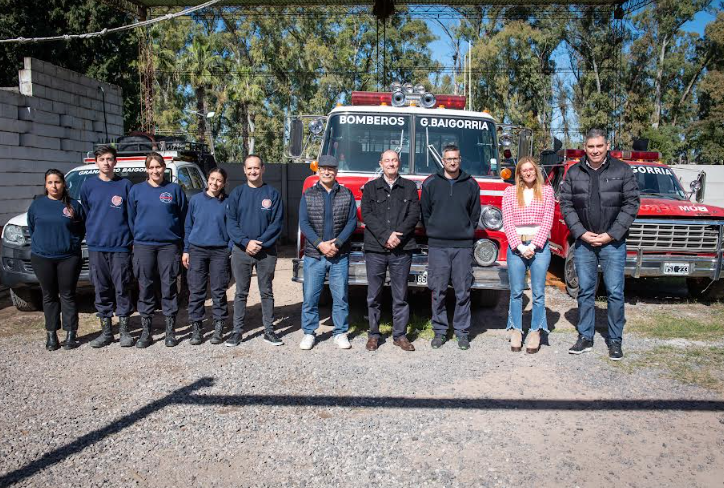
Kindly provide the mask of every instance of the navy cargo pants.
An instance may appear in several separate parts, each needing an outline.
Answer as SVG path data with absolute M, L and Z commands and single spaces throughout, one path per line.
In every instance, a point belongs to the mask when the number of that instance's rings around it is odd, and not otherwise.
M 230 278 L 229 247 L 203 247 L 190 245 L 189 252 L 190 260 L 187 278 L 189 291 L 188 314 L 189 322 L 203 321 L 205 315 L 204 304 L 207 294 L 207 284 L 209 285 L 213 302 L 213 321 L 224 321 L 228 315 L 227 298 L 226 294 Z
M 432 322 L 434 333 L 438 335 L 446 335 L 448 328 L 448 322 L 445 299 L 448 288 L 451 281 L 455 294 L 455 309 L 453 319 L 453 328 L 457 337 L 467 336 L 471 323 L 471 315 L 470 298 L 473 281 L 472 267 L 473 253 L 472 248 L 449 248 L 429 247 L 428 252 L 428 287 L 432 292 Z
M 144 245 L 134 244 L 133 260 L 134 268 L 138 280 L 139 290 L 138 308 L 139 314 L 143 317 L 153 316 L 155 309 L 155 303 L 154 284 L 156 279 L 160 280 L 162 311 L 164 316 L 168 317 L 177 315 L 178 310 L 178 299 L 177 280 L 180 270 L 181 248 L 180 244 L 152 245 Z
M 133 278 L 131 252 L 115 252 L 93 251 L 88 250 L 90 279 L 95 289 L 95 305 L 98 317 L 105 318 L 111 318 L 115 309 L 116 316 L 125 317 L 132 315 L 133 310 L 131 295 L 131 289 Z

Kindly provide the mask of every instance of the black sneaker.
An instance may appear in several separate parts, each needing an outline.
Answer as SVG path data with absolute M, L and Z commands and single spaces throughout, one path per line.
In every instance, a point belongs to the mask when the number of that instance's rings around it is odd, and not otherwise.
M 457 340 L 459 349 L 463 350 L 467 350 L 470 348 L 470 344 L 468 336 L 461 336 L 457 338 Z
M 230 336 L 225 343 L 227 347 L 234 347 L 239 345 L 242 341 L 242 332 L 240 331 L 236 332 L 235 330 Z
M 614 361 L 618 361 L 623 359 L 623 355 L 622 348 L 620 343 L 611 343 L 608 348 L 609 354 L 609 359 Z
M 572 354 L 578 355 L 583 353 L 592 351 L 593 345 L 593 341 L 587 339 L 583 336 L 579 335 L 577 342 L 569 349 L 569 353 Z
M 272 345 L 277 346 L 281 346 L 284 342 L 277 336 L 273 330 L 265 330 L 263 338 L 264 338 L 264 341 Z
M 446 336 L 444 335 L 440 335 L 436 334 L 434 338 L 431 342 L 431 347 L 434 349 L 439 349 L 446 341 Z

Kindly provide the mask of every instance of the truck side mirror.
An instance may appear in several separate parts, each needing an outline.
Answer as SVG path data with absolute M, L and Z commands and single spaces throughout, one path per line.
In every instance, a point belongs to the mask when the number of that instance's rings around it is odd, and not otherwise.
M 289 152 L 290 156 L 297 158 L 302 156 L 303 152 L 303 142 L 304 124 L 301 119 L 292 119 L 290 123 L 290 141 Z
M 517 159 L 519 162 L 522 158 L 532 156 L 533 154 L 533 134 L 532 130 L 528 129 L 524 129 L 520 131 L 519 137 Z
M 694 196 L 697 203 L 702 203 L 704 199 L 705 195 L 706 179 L 706 172 L 700 171 L 696 179 L 690 183 L 691 193 Z

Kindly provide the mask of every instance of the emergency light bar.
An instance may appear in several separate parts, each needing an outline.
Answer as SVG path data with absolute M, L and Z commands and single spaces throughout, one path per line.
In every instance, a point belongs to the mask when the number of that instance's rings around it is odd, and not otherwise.
M 372 92 L 352 91 L 351 98 L 352 105 L 375 106 L 388 105 L 403 106 L 398 103 L 393 103 L 393 93 L 389 92 Z M 427 108 L 441 108 L 463 110 L 466 104 L 466 97 L 458 95 L 441 95 L 435 96 L 429 93 L 421 96 L 423 97 L 428 96 L 434 100 L 434 104 Z M 407 94 L 403 103 L 409 106 L 413 103 L 420 104 L 420 100 Z M 394 94 L 399 94 L 399 91 Z
M 609 153 L 612 157 L 624 160 L 651 161 L 659 161 L 661 157 L 660 152 L 650 151 L 617 151 L 610 151 Z M 581 149 L 565 149 L 563 156 L 567 159 L 579 159 L 585 155 L 585 151 Z

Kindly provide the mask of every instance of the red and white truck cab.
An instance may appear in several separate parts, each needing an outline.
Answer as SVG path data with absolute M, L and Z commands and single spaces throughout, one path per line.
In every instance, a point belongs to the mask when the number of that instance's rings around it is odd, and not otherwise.
M 309 130 L 321 136 L 319 155 L 333 155 L 339 160 L 338 183 L 352 190 L 358 206 L 358 226 L 352 238 L 349 272 L 349 285 L 367 285 L 363 239 L 364 225 L 359 208 L 363 184 L 382 175 L 379 164 L 381 152 L 389 149 L 396 150 L 400 157 L 400 175 L 416 182 L 419 191 L 424 180 L 442 167 L 441 155 L 444 145 L 455 144 L 460 148 L 462 169 L 474 176 L 480 187 L 482 214 L 475 234 L 473 300 L 480 306 L 495 306 L 499 297 L 499 290 L 508 289 L 506 261 L 507 240 L 502 229 L 501 201 L 504 189 L 510 184 L 501 175 L 510 179 L 510 168 L 501 168 L 498 152 L 497 123 L 488 113 L 464 110 L 466 101 L 464 96 L 429 94 L 421 87 L 412 87 L 392 86 L 392 92 L 352 92 L 351 105 L 335 107 L 326 117 L 312 117 Z M 427 284 L 427 243 L 424 227 L 419 223 L 416 232 L 419 248 L 414 254 L 408 285 L 424 288 Z M 295 160 L 313 160 L 301 156 L 303 122 L 296 118 L 291 127 L 292 148 L 297 139 L 296 149 L 288 151 Z M 303 282 L 304 250 L 304 235 L 298 233 L 297 256 L 293 263 L 293 281 Z M 304 191 L 318 181 L 317 174 L 305 179 Z M 316 171 L 316 162 L 312 161 L 312 169 Z
M 686 278 L 691 294 L 695 296 L 713 296 L 720 293 L 723 281 L 719 281 L 724 271 L 723 253 L 724 209 L 715 206 L 690 201 L 690 196 L 682 187 L 673 170 L 661 161 L 660 153 L 651 151 L 610 151 L 610 156 L 623 160 L 631 166 L 637 178 L 641 200 L 638 216 L 631 226 L 627 240 L 627 259 L 624 274 L 635 278 L 676 276 Z M 573 296 L 577 296 L 578 284 L 573 257 L 573 240 L 565 223 L 558 202 L 560 184 L 571 166 L 578 163 L 585 151 L 568 149 L 559 151 L 563 163 L 545 167 L 549 184 L 553 186 L 556 197 L 556 206 L 550 242 L 551 252 L 565 259 L 564 273 L 567 290 Z

